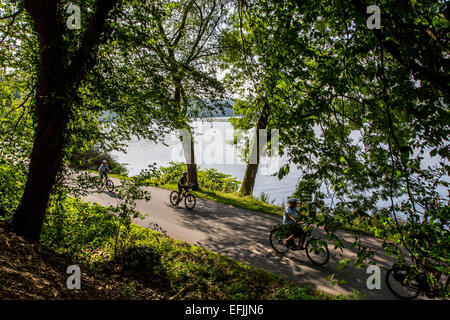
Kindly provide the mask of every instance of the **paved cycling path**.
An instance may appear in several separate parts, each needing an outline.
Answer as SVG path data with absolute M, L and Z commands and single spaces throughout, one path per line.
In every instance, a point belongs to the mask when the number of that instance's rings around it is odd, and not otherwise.
M 279 256 L 275 254 L 269 243 L 269 233 L 272 226 L 280 223 L 281 217 L 252 211 L 231 206 L 204 199 L 197 198 L 196 207 L 192 210 L 187 210 L 182 202 L 179 207 L 172 207 L 169 200 L 170 191 L 154 187 L 145 187 L 151 192 L 152 198 L 149 202 L 137 201 L 137 210 L 148 215 L 144 220 L 135 218 L 134 223 L 146 227 L 155 222 L 165 230 L 170 237 L 188 242 L 229 257 L 244 263 L 282 275 L 301 284 L 335 295 L 341 293 L 348 295 L 354 290 L 364 293 L 368 299 L 395 299 L 386 286 L 384 278 L 386 271 L 383 267 L 390 267 L 395 260 L 386 256 L 381 248 L 382 240 L 367 236 L 363 237 L 363 242 L 380 253 L 375 259 L 382 270 L 381 285 L 381 290 L 367 290 L 366 282 L 368 275 L 365 270 L 349 269 L 349 273 L 345 274 L 336 268 L 337 262 L 331 257 L 328 264 L 323 267 L 316 267 L 308 259 L 304 251 L 290 252 L 284 256 Z M 329 245 L 331 255 L 341 254 L 341 258 L 355 259 L 357 250 L 350 246 L 354 239 L 350 233 L 345 231 L 338 234 L 348 241 L 343 252 L 333 249 L 334 245 Z M 114 194 L 105 191 L 101 193 L 93 193 L 84 199 L 90 202 L 96 202 L 102 205 L 115 205 L 118 201 Z M 341 285 L 337 284 L 333 286 L 327 277 L 334 273 L 347 282 Z M 113 178 L 116 185 L 120 182 Z

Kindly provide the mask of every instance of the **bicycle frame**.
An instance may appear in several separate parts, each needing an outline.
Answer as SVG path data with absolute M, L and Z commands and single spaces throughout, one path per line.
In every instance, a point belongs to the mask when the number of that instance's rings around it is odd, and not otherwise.
M 195 196 L 189 191 L 192 189 L 192 185 L 187 185 L 189 186 L 183 187 L 184 191 L 185 192 L 181 192 L 181 193 L 176 190 L 172 191 L 170 194 L 170 201 L 173 206 L 177 206 L 184 198 L 186 208 L 192 210 L 195 206 L 196 201 Z M 189 206 L 188 204 L 189 201 Z
M 305 231 L 303 236 L 302 243 L 300 244 L 304 245 L 305 244 L 307 240 L 311 239 L 315 239 L 314 238 L 312 234 L 312 230 L 308 230 L 306 231 Z M 274 230 L 278 229 L 280 227 L 278 226 L 274 226 Z M 309 226 L 307 223 L 306 227 L 308 228 Z M 298 238 L 297 236 L 296 238 Z
M 186 187 L 185 191 L 181 193 L 182 197 L 184 197 L 184 199 L 187 195 L 192 189 L 193 185 L 188 185 L 190 186 Z
M 109 181 L 112 185 L 113 188 L 114 186 L 113 181 L 106 175 L 101 175 L 98 177 L 97 188 L 100 190 L 107 188 L 109 192 L 110 191 L 108 187 L 108 183 Z
M 313 233 L 308 224 L 306 226 L 307 231 L 305 231 L 301 241 L 300 248 L 295 245 L 295 241 L 293 241 L 294 248 L 291 248 L 295 251 L 300 249 L 305 250 L 307 256 L 310 261 L 314 264 L 318 266 L 322 266 L 326 264 L 330 258 L 330 254 L 326 243 L 322 244 L 320 239 L 313 236 Z M 274 226 L 270 233 L 270 243 L 273 249 L 278 253 L 284 254 L 290 249 L 291 245 L 283 244 L 285 238 L 291 233 L 289 229 L 282 230 L 284 229 L 278 225 Z M 326 256 L 319 257 L 323 252 Z M 320 241 L 318 244 L 316 241 Z

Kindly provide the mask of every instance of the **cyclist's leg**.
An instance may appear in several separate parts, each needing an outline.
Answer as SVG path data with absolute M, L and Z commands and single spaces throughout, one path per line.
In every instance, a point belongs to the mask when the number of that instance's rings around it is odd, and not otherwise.
M 183 187 L 179 185 L 178 186 L 178 202 L 181 200 L 182 196 Z
M 286 245 L 290 243 L 293 243 L 295 246 L 294 238 L 295 240 L 295 235 L 291 230 L 292 226 L 291 225 L 287 225 L 289 226 L 286 226 L 287 230 L 289 230 L 289 233 L 287 233 L 291 235 L 284 240 L 284 244 Z
M 294 235 L 297 239 L 298 237 L 298 246 L 301 247 L 302 247 L 302 244 L 304 236 L 304 232 L 301 226 L 299 225 L 297 226 L 299 227 L 295 230 Z
M 284 240 L 285 244 L 286 244 L 294 240 L 295 239 L 295 235 L 293 234 L 292 233 L 289 237 Z

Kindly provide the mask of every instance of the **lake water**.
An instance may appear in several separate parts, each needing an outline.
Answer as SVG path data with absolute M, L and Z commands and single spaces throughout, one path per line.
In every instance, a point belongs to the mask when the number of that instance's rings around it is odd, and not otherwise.
M 200 168 L 214 168 L 221 172 L 231 175 L 241 182 L 245 172 L 246 165 L 238 155 L 238 148 L 227 142 L 232 141 L 234 131 L 231 124 L 224 118 L 214 118 L 212 119 L 192 122 L 192 125 L 195 129 L 194 141 L 196 162 Z M 172 161 L 185 161 L 182 145 L 178 137 L 174 133 L 165 137 L 164 144 L 149 141 L 134 139 L 128 142 L 126 153 L 116 151 L 112 153 L 119 162 L 125 164 L 130 175 L 136 175 L 150 164 L 165 165 Z M 290 173 L 281 180 L 271 174 L 278 172 L 279 167 L 288 162 L 285 157 L 274 158 L 262 157 L 254 188 L 254 196 L 259 196 L 263 192 L 267 194 L 270 200 L 277 204 L 284 202 L 295 190 L 301 173 L 292 167 Z
M 238 148 L 229 143 L 233 138 L 234 131 L 232 126 L 227 120 L 228 118 L 223 117 L 195 121 L 191 124 L 195 129 L 194 141 L 196 162 L 200 168 L 214 168 L 221 172 L 228 174 L 242 181 L 245 171 L 246 165 L 238 155 Z M 185 162 L 182 145 L 176 133 L 164 136 L 164 144 L 135 139 L 129 140 L 126 152 L 112 152 L 119 162 L 125 164 L 130 175 L 136 175 L 142 170 L 147 168 L 149 164 L 166 165 L 171 161 Z M 262 192 L 268 195 L 270 201 L 274 201 L 275 204 L 281 204 L 294 192 L 300 178 L 300 171 L 292 166 L 289 174 L 281 180 L 271 174 L 277 172 L 280 167 L 288 162 L 286 157 L 271 158 L 262 156 L 254 188 L 253 196 L 260 196 Z M 439 162 L 436 158 L 431 159 L 427 151 L 425 152 L 423 166 L 429 166 Z M 442 187 L 438 189 L 444 200 L 449 197 L 449 191 Z M 381 201 L 376 206 L 381 207 L 386 207 L 390 205 L 390 201 Z M 444 178 L 449 181 L 448 175 Z M 357 139 L 356 134 L 353 138 Z M 241 137 L 240 141 L 244 141 Z

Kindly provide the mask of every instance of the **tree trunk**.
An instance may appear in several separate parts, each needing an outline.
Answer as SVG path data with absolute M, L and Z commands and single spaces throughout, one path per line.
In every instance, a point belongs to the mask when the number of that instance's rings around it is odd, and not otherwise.
M 64 143 L 64 134 L 66 127 L 66 122 L 64 117 L 54 115 L 53 118 L 47 119 L 48 121 L 39 121 L 30 161 L 29 171 L 25 188 L 21 201 L 13 217 L 12 226 L 16 232 L 31 241 L 38 241 L 41 233 L 44 218 L 50 195 L 52 188 L 55 183 L 57 174 L 61 166 Z
M 87 73 L 93 66 L 94 49 L 100 40 L 106 18 L 118 0 L 97 0 L 96 5 L 96 10 L 82 39 L 80 46 L 73 57 L 69 57 L 66 44 L 63 39 L 64 27 L 61 23 L 59 5 L 58 1 L 48 1 L 26 0 L 23 4 L 30 15 L 35 29 L 39 38 L 40 56 L 35 108 L 37 125 L 30 162 L 27 180 L 21 201 L 12 219 L 12 225 L 16 233 L 22 235 L 29 240 L 38 242 L 51 192 L 62 163 L 65 137 L 71 106 L 79 85 Z
M 61 164 L 63 147 L 68 115 L 66 106 L 64 102 L 68 100 L 64 95 L 66 84 L 61 77 L 64 73 L 64 46 L 59 28 L 52 28 L 56 22 L 56 5 L 47 7 L 50 16 L 48 20 L 42 19 L 42 8 L 38 8 L 36 3 L 27 1 L 27 9 L 33 17 L 34 26 L 39 35 L 41 51 L 39 65 L 39 76 L 37 85 L 35 113 L 36 112 L 37 125 L 30 162 L 27 180 L 21 201 L 12 220 L 12 226 L 17 233 L 32 241 L 38 241 L 50 195 L 53 186 L 56 181 L 56 177 Z
M 194 145 L 193 134 L 184 129 L 185 130 L 182 135 L 182 144 L 186 161 L 189 182 L 193 184 L 193 190 L 199 190 L 197 167 L 195 160 Z M 174 75 L 175 89 L 174 99 L 178 108 L 181 112 L 184 116 L 187 112 L 187 102 L 183 87 L 182 82 L 180 78 Z
M 199 190 L 198 177 L 197 170 L 197 166 L 195 162 L 194 145 L 194 141 L 191 135 L 190 158 L 188 162 L 187 161 L 187 166 L 188 178 L 189 182 L 193 184 L 193 190 Z
M 195 161 L 194 146 L 194 142 L 190 133 L 188 136 L 183 136 L 182 139 L 182 144 L 186 161 L 187 170 L 188 174 L 188 178 L 189 182 L 193 184 L 193 190 L 199 190 L 197 167 Z
M 197 166 L 194 162 L 194 164 L 187 164 L 187 166 L 188 178 L 189 182 L 193 184 L 193 190 L 199 190 L 198 178 L 197 171 Z
M 255 182 L 256 176 L 258 169 L 258 164 L 247 164 L 243 181 L 240 188 L 239 193 L 245 196 L 252 195 Z
M 269 107 L 267 103 L 264 103 L 262 112 L 257 122 L 256 127 L 256 131 L 249 159 L 256 158 L 256 163 L 249 163 L 247 164 L 243 181 L 239 190 L 239 193 L 244 196 L 248 196 L 253 194 L 253 191 L 256 177 L 258 170 L 260 157 L 261 157 L 260 151 L 264 146 L 260 145 L 259 129 L 267 129 L 268 121 Z

